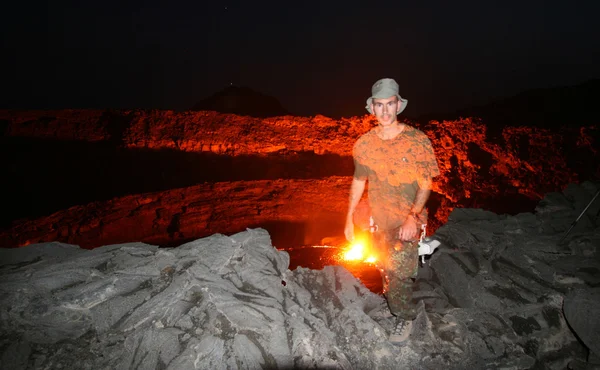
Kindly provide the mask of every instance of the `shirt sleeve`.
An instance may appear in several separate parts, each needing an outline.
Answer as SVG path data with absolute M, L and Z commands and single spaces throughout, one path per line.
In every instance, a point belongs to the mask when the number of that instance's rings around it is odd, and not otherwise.
M 362 164 L 355 158 L 354 159 L 354 178 L 358 179 L 359 180 L 363 180 L 367 179 L 368 175 L 368 167 Z
M 361 180 L 366 180 L 368 177 L 368 167 L 360 161 L 361 155 L 363 151 L 364 145 L 360 138 L 355 144 L 353 148 L 354 170 L 354 178 Z
M 417 180 L 418 184 L 420 188 L 431 188 L 431 179 L 439 175 L 440 174 L 439 169 L 433 148 L 431 143 L 428 137 L 424 135 L 421 146 L 420 160 L 418 165 L 420 175 Z

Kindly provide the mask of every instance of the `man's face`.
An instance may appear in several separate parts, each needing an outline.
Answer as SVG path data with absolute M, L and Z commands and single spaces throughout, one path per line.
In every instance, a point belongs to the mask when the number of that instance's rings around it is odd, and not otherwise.
M 380 124 L 384 126 L 391 125 L 396 121 L 398 112 L 401 106 L 399 103 L 397 95 L 392 97 L 384 99 L 373 99 L 371 108 L 377 119 Z

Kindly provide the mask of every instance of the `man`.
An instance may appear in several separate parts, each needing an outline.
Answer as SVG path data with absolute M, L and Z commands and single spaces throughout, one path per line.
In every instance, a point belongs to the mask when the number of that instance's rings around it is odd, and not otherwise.
M 401 344 L 409 337 L 416 314 L 412 298 L 412 284 L 418 268 L 418 239 L 421 226 L 427 222 L 427 213 L 425 205 L 429 197 L 433 177 L 440 174 L 431 144 L 425 133 L 397 120 L 397 115 L 406 108 L 407 100 L 401 98 L 398 92 L 398 84 L 393 79 L 385 78 L 376 82 L 372 88 L 372 95 L 367 101 L 366 109 L 377 118 L 378 126 L 361 136 L 354 145 L 353 152 L 355 171 L 350 193 L 348 210 L 345 228 L 345 236 L 351 242 L 354 238 L 354 223 L 353 216 L 361 198 L 368 179 L 368 198 L 372 218 L 376 226 L 373 239 L 379 254 L 378 260 L 381 265 L 384 283 L 384 291 L 391 313 L 398 318 L 397 324 L 390 337 L 390 341 Z

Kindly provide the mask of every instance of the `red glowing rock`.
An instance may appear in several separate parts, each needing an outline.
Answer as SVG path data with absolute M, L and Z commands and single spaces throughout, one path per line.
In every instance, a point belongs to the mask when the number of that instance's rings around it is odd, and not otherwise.
M 11 247 L 42 241 L 57 240 L 89 247 L 129 241 L 144 241 L 156 244 L 171 245 L 215 233 L 233 233 L 251 226 L 269 226 L 275 242 L 288 239 L 293 243 L 318 243 L 322 237 L 342 234 L 351 170 L 344 176 L 329 176 L 325 173 L 306 180 L 294 179 L 293 174 L 297 169 L 284 169 L 292 175 L 276 180 L 214 182 L 161 191 L 116 197 L 108 201 L 89 199 L 81 205 L 62 210 L 45 217 L 15 222 L 0 233 L 0 245 Z M 228 157 L 253 156 L 284 159 L 295 153 L 312 153 L 317 159 L 307 165 L 317 168 L 326 167 L 324 155 L 335 155 L 350 161 L 352 147 L 357 138 L 376 125 L 370 116 L 333 120 L 323 116 L 303 117 L 284 116 L 263 119 L 210 112 L 64 110 L 60 111 L 4 111 L 0 112 L 6 140 L 44 139 L 54 141 L 101 143 L 119 150 L 170 150 L 189 153 L 212 153 Z M 431 219 L 429 233 L 443 224 L 454 207 L 482 207 L 501 213 L 530 209 L 547 192 L 561 190 L 566 184 L 584 180 L 599 173 L 598 126 L 565 128 L 554 130 L 525 127 L 506 127 L 500 131 L 490 132 L 484 123 L 475 119 L 461 119 L 453 121 L 432 121 L 424 125 L 409 122 L 425 132 L 434 146 L 441 173 L 434 181 L 434 193 L 429 203 Z M 299 236 L 287 228 L 297 225 Z

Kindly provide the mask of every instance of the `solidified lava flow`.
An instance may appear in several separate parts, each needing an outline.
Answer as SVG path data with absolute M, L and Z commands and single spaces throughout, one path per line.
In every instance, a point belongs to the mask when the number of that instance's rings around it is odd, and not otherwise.
M 235 233 L 249 227 L 264 227 L 270 232 L 274 245 L 279 248 L 319 244 L 323 238 L 341 236 L 353 168 L 352 147 L 357 138 L 376 124 L 369 116 L 335 120 L 324 117 L 278 117 L 262 119 L 210 112 L 64 110 L 60 111 L 0 111 L 3 133 L 2 139 L 3 173 L 9 179 L 7 193 L 19 204 L 3 210 L 0 245 L 14 247 L 45 241 L 60 241 L 90 248 L 113 243 L 140 241 L 163 246 L 176 246 L 186 241 L 217 233 Z M 408 122 L 425 132 L 433 144 L 441 174 L 434 181 L 433 193 L 428 204 L 430 215 L 429 234 L 442 225 L 454 207 L 484 208 L 499 213 L 531 212 L 544 193 L 560 190 L 569 183 L 582 181 L 598 175 L 598 127 L 568 127 L 553 130 L 529 127 L 507 127 L 491 130 L 479 119 L 422 123 Z

